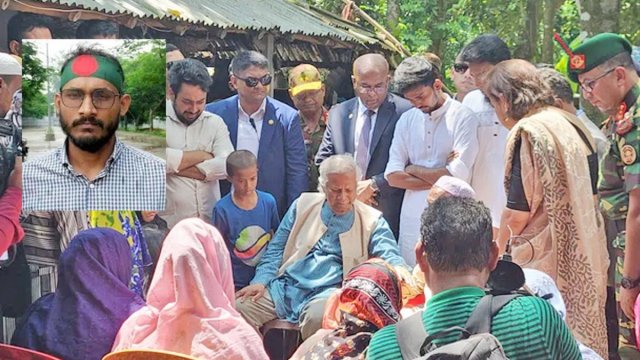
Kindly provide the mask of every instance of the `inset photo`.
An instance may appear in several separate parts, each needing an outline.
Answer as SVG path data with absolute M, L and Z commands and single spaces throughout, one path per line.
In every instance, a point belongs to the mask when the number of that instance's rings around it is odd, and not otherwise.
M 166 203 L 165 147 L 165 40 L 24 40 L 22 45 L 23 65 L 22 103 L 23 137 L 29 150 L 23 166 L 23 211 L 144 210 L 162 211 Z

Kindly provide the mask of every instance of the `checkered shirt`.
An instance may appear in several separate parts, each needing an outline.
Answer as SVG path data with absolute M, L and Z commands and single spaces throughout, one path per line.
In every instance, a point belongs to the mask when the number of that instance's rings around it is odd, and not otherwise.
M 24 163 L 23 172 L 23 211 L 51 211 L 56 210 L 77 211 L 100 210 L 150 210 L 161 211 L 165 209 L 166 193 L 166 169 L 164 160 L 153 155 L 131 147 L 116 139 L 114 150 L 105 167 L 93 181 L 89 181 L 85 176 L 76 172 L 68 160 L 66 145 Z

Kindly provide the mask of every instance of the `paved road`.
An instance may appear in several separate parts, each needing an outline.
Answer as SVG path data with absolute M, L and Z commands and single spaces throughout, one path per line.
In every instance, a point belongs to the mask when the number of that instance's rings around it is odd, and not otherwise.
M 60 127 L 54 125 L 53 129 L 55 137 L 54 141 L 45 141 L 46 127 L 40 128 L 29 127 L 23 129 L 23 138 L 26 139 L 29 150 L 29 157 L 41 154 L 61 146 L 64 142 L 65 136 Z M 130 133 L 119 131 L 118 136 L 123 142 L 134 147 L 150 152 L 158 157 L 165 158 L 165 140 L 160 137 L 134 133 Z

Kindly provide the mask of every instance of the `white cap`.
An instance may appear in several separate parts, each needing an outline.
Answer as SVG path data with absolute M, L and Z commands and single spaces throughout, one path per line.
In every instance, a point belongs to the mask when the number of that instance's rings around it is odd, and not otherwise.
M 450 194 L 450 195 L 467 198 L 475 198 L 476 195 L 475 192 L 471 186 L 463 180 L 450 176 L 441 176 L 432 187 L 438 187 Z
M 21 64 L 12 56 L 6 53 L 0 53 L 0 75 L 21 75 L 22 69 Z

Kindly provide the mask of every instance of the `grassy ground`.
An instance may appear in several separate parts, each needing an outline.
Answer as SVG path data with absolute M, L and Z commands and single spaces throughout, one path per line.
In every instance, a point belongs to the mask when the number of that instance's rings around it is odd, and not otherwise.
M 122 129 L 119 129 L 119 131 L 133 134 L 138 134 L 156 136 L 164 138 L 166 137 L 166 131 L 163 129 L 152 129 L 154 130 L 147 129 L 143 129 L 137 130 L 131 127 L 127 130 Z

